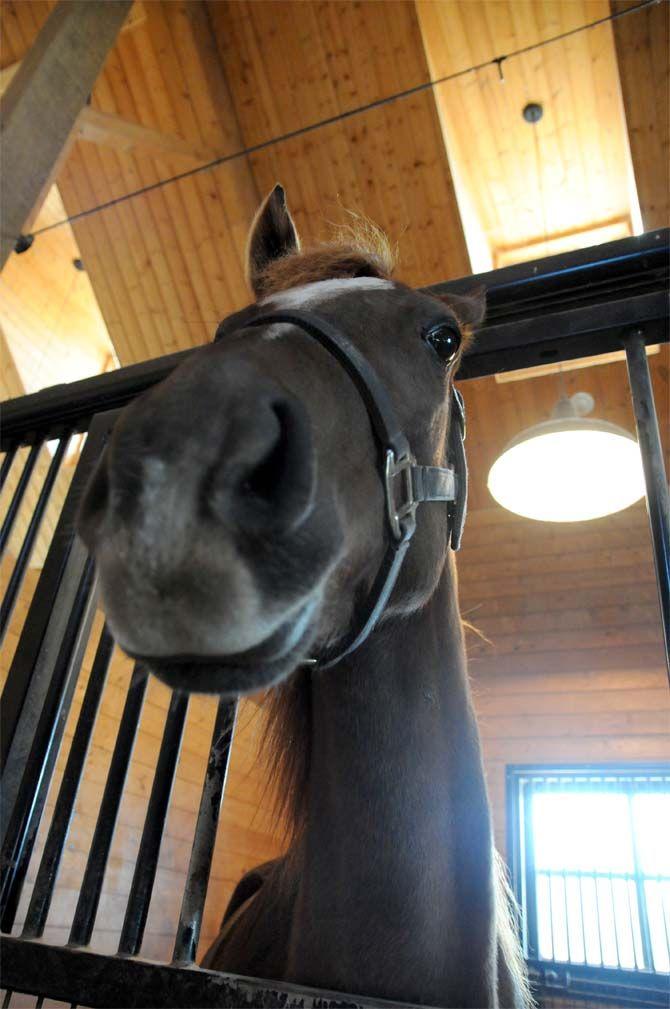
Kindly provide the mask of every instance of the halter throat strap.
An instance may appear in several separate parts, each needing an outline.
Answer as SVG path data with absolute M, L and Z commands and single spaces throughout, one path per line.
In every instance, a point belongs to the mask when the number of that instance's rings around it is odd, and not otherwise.
M 447 502 L 451 548 L 458 550 L 466 512 L 467 472 L 463 441 L 465 436 L 464 404 L 460 393 L 454 387 L 449 437 L 449 454 L 454 466 L 442 467 L 417 465 L 386 388 L 371 365 L 347 336 L 326 319 L 310 311 L 294 309 L 290 311 L 274 311 L 241 319 L 235 328 L 258 327 L 281 323 L 294 325 L 313 338 L 343 367 L 353 382 L 365 405 L 379 453 L 380 473 L 384 488 L 387 531 L 387 547 L 377 575 L 358 616 L 357 626 L 333 649 L 308 663 L 321 669 L 330 668 L 357 649 L 368 637 L 380 619 L 395 584 L 416 526 L 416 511 L 419 504 L 425 502 Z

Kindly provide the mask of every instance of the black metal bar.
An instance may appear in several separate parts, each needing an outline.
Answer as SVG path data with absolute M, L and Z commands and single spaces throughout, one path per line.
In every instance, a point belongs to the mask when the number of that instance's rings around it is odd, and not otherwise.
M 645 968 L 653 971 L 653 955 L 646 903 L 646 895 L 644 889 L 644 882 L 635 833 L 635 823 L 631 791 L 629 791 L 627 797 L 631 830 L 632 847 L 638 908 L 638 919 L 640 927 L 641 941 Z
M 3 639 L 18 595 L 33 548 L 35 540 L 40 528 L 48 502 L 60 469 L 61 464 L 71 437 L 68 435 L 60 440 L 58 447 L 53 457 L 46 476 L 11 575 L 0 608 L 0 644 Z
M 607 874 L 609 879 L 609 889 L 613 923 L 614 939 L 617 962 L 617 967 L 622 968 L 621 957 L 621 949 L 619 939 L 619 922 L 617 910 L 617 905 L 615 897 L 614 878 L 613 872 L 610 869 Z M 621 782 L 618 779 L 605 783 L 605 790 L 611 794 L 615 793 L 620 789 Z M 631 824 L 631 829 L 634 829 L 634 824 Z
M 19 479 L 0 531 L 0 557 L 3 554 L 10 536 L 38 456 L 43 443 L 36 443 L 31 448 Z
M 527 948 L 525 952 L 527 956 L 539 956 L 539 945 L 537 903 L 537 875 L 535 865 L 535 857 L 532 815 L 532 806 L 534 795 L 534 790 L 530 782 L 527 782 L 524 796 L 522 798 L 524 809 L 524 841 L 526 900 L 524 908 L 527 939 Z
M 6 451 L 5 456 L 0 467 L 0 492 L 2 491 L 10 471 L 17 452 L 17 446 L 14 445 Z
M 18 784 L 31 748 L 37 721 L 49 689 L 53 660 L 66 623 L 68 610 L 66 572 L 71 572 L 71 555 L 74 550 L 83 566 L 85 551 L 75 540 L 74 527 L 82 490 L 97 464 L 116 414 L 97 417 L 91 428 L 74 475 L 49 548 L 44 566 L 34 593 L 14 656 L 0 704 L 0 767 L 2 771 L 1 819 L 4 824 L 15 800 Z
M 0 944 L 2 983 L 31 994 L 43 994 L 68 1002 L 74 997 L 80 1004 L 92 1007 L 161 1007 L 167 1009 L 197 1006 L 203 1009 L 265 1009 L 272 1006 L 281 1006 L 287 1009 L 420 1009 L 409 1004 L 254 978 L 245 978 L 197 968 L 146 962 L 138 958 L 110 957 L 83 949 L 75 949 L 11 937 L 2 937 Z
M 235 726 L 237 702 L 222 699 L 219 703 L 215 720 L 207 768 L 203 787 L 188 871 L 181 907 L 172 963 L 187 964 L 193 963 L 196 957 L 207 890 L 222 800 L 224 792 Z
M 578 883 L 579 891 L 579 899 L 580 915 L 582 934 L 582 939 L 583 959 L 585 963 L 588 961 L 588 956 L 586 940 L 586 923 L 584 911 L 583 896 L 583 889 L 582 885 L 583 877 L 582 873 L 578 873 L 576 878 Z
M 69 939 L 70 945 L 79 946 L 88 944 L 94 927 L 106 866 L 128 768 L 134 744 L 147 684 L 147 672 L 137 664 L 132 675 L 119 727 L 101 803 Z
M 645 349 L 645 335 L 637 328 L 624 338 L 630 387 L 638 438 L 645 476 L 647 510 L 649 519 L 666 651 L 666 664 L 670 678 L 670 500 L 650 374 Z
M 47 795 L 71 702 L 87 643 L 94 612 L 92 593 L 94 571 L 92 562 L 87 559 L 84 564 L 68 621 L 54 665 L 48 696 L 40 717 L 32 746 L 19 787 L 3 841 L 0 883 L 0 928 L 6 932 L 11 930 Z
M 540 995 L 540 1004 L 544 1001 L 541 996 L 548 995 L 552 999 L 592 999 L 610 1006 L 629 1006 L 635 1009 L 668 1009 L 668 979 L 659 975 L 586 965 L 564 964 L 532 960 L 528 963 L 531 985 Z
M 10 1006 L 11 998 L 13 991 L 9 988 L 5 993 L 2 1005 L 2 1009 L 6 1009 Z
M 492 374 L 603 354 L 621 350 L 620 333 L 627 327 L 644 323 L 647 344 L 668 342 L 667 296 L 654 292 L 627 298 L 619 297 L 606 302 L 564 309 L 557 308 L 551 314 L 541 316 L 529 314 L 523 318 L 487 324 L 479 330 L 475 348 L 467 352 L 455 377 L 459 380 L 483 377 Z
M 26 917 L 22 934 L 29 939 L 42 936 L 51 902 L 52 895 L 85 761 L 114 646 L 114 642 L 106 626 L 103 626 L 65 768 Z
M 173 691 L 169 707 L 149 801 L 119 944 L 119 954 L 135 956 L 139 951 L 142 943 L 157 867 L 160 846 L 179 754 L 188 704 L 188 694 Z
M 570 934 L 570 922 L 568 906 L 567 878 L 565 869 L 562 869 L 561 874 L 561 879 L 563 890 L 563 904 L 565 919 L 566 942 L 567 946 L 568 961 L 572 961 L 573 959 Z
M 622 326 L 644 323 L 647 343 L 662 342 L 669 340 L 667 302 L 669 229 L 661 229 L 647 234 L 435 285 L 425 289 L 434 294 L 462 293 L 482 283 L 488 290 L 489 312 L 487 322 L 480 328 L 477 341 L 462 363 L 458 378 L 481 377 L 495 372 L 620 350 Z M 36 430 L 52 436 L 66 425 L 76 431 L 85 429 L 92 414 L 123 407 L 143 391 L 164 379 L 195 350 L 184 352 L 12 400 L 3 405 L 2 449 L 32 436 Z
M 57 594 L 52 603 L 52 610 L 32 669 L 28 671 L 29 679 L 27 686 L 21 681 L 17 684 L 13 675 L 16 667 L 17 655 L 12 665 L 2 700 L 4 717 L 4 706 L 9 695 L 6 707 L 10 710 L 21 688 L 26 687 L 26 697 L 16 723 L 10 725 L 12 735 L 2 776 L 2 790 L 0 794 L 1 821 L 3 846 L 8 824 L 17 807 L 17 797 L 29 765 L 35 770 L 41 767 L 51 743 L 51 730 L 57 719 L 66 689 L 68 667 L 63 657 L 62 643 L 76 630 L 72 621 L 72 614 L 87 564 L 87 554 L 82 544 L 75 544 L 69 551 Z M 24 625 L 19 648 L 32 626 L 29 619 L 33 610 L 32 606 Z

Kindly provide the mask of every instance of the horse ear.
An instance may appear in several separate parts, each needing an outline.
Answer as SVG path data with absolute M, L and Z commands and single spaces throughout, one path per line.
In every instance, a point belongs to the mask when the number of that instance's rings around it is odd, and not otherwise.
M 451 308 L 462 326 L 477 327 L 482 323 L 486 312 L 486 288 L 481 284 L 464 294 L 451 294 L 441 295 L 441 300 Z
M 300 242 L 296 228 L 287 206 L 285 191 L 281 185 L 277 184 L 261 205 L 251 226 L 247 247 L 247 277 L 250 287 L 258 298 L 263 292 L 262 273 L 271 261 L 300 250 Z

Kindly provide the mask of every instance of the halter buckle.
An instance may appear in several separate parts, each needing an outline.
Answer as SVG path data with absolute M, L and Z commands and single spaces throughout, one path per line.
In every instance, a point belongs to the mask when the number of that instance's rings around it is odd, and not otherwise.
M 398 542 L 403 542 L 411 538 L 415 529 L 415 515 L 418 503 L 415 498 L 412 477 L 412 461 L 408 455 L 402 455 L 398 460 L 393 449 L 387 449 L 385 457 L 384 479 L 387 515 L 393 537 Z M 401 477 L 400 496 L 397 495 L 397 477 Z

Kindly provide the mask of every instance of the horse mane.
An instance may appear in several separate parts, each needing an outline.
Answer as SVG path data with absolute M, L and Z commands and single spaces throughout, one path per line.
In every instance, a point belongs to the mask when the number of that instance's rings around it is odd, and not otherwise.
M 257 278 L 258 289 L 263 297 L 291 288 L 323 280 L 365 277 L 390 279 L 396 266 L 397 252 L 382 229 L 365 217 L 348 211 L 351 222 L 335 226 L 333 241 L 304 250 L 293 252 L 270 261 Z
M 299 835 L 304 824 L 308 805 L 308 786 L 310 770 L 311 709 L 312 705 L 310 670 L 302 666 L 284 682 L 270 690 L 263 701 L 263 711 L 265 718 L 265 728 L 261 743 L 261 755 L 267 771 L 267 785 L 273 796 L 273 808 L 275 827 L 282 830 L 286 840 L 292 840 Z

